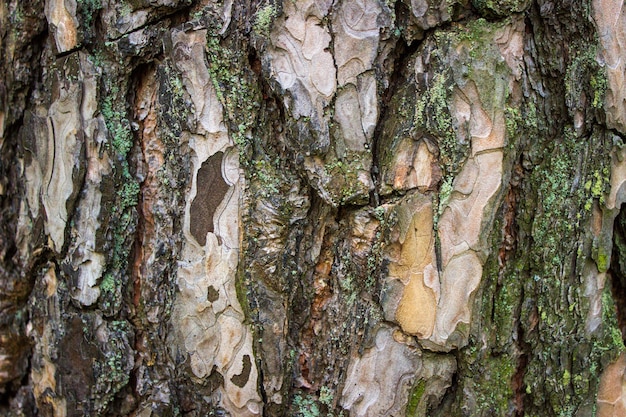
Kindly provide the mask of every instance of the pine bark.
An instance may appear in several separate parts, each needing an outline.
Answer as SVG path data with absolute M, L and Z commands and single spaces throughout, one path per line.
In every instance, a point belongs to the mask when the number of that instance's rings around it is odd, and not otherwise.
M 626 329 L 626 215 L 621 210 L 626 180 L 626 104 L 622 40 L 626 38 L 626 8 L 614 0 L 368 0 L 210 1 L 7 0 L 0 4 L 0 353 L 0 414 L 13 416 L 620 416 L 626 413 L 624 333 Z

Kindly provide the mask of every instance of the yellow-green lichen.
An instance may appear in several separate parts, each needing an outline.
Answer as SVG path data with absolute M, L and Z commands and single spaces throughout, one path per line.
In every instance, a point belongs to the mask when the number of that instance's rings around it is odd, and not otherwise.
M 412 389 L 409 396 L 406 411 L 406 417 L 418 417 L 418 408 L 419 406 L 426 388 L 426 381 L 422 379 L 417 380 Z
M 103 101 L 102 106 L 102 114 L 104 118 L 107 129 L 111 135 L 111 143 L 113 148 L 121 158 L 126 158 L 133 145 L 133 137 L 130 129 L 130 125 L 126 116 L 126 110 L 119 104 L 123 100 L 116 100 L 119 93 L 119 87 L 113 85 Z
M 566 102 L 569 108 L 574 110 L 582 108 L 581 98 L 588 92 L 592 94 L 588 98 L 591 102 L 592 107 L 598 109 L 602 107 L 608 84 L 606 68 L 600 65 L 597 60 L 598 48 L 596 43 L 581 45 L 574 45 L 571 49 L 574 55 L 569 64 L 565 76 L 566 98 Z
M 303 397 L 300 395 L 295 395 L 294 398 L 293 403 L 296 409 L 296 417 L 320 417 L 321 413 L 318 405 L 313 397 L 309 396 Z
M 330 388 L 326 386 L 322 386 L 320 389 L 319 399 L 320 403 L 325 405 L 330 407 L 332 403 L 334 398 L 334 394 Z
M 251 74 L 244 69 L 249 67 L 243 63 L 247 58 L 239 48 L 222 45 L 219 35 L 210 32 L 207 37 L 207 43 L 205 48 L 209 64 L 209 73 L 218 98 L 224 107 L 229 127 L 230 136 L 237 145 L 240 153 L 240 162 L 243 167 L 247 168 L 250 162 L 246 156 L 253 141 L 252 132 L 256 127 L 256 120 L 254 116 L 260 107 L 260 101 L 258 87 L 252 84 L 250 80 Z M 246 173 L 251 172 L 251 169 L 245 169 Z
M 269 3 L 261 7 L 257 12 L 255 19 L 254 25 L 254 29 L 256 33 L 261 35 L 268 36 L 272 25 L 274 20 L 278 16 L 277 10 L 275 4 Z

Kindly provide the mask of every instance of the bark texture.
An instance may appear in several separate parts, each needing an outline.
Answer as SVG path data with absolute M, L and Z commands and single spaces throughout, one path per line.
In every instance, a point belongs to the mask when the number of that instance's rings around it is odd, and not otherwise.
M 626 198 L 626 7 L 621 0 L 122 0 L 5 0 L 0 5 L 0 414 L 12 416 L 355 416 L 626 416 L 626 214 L 620 209 Z

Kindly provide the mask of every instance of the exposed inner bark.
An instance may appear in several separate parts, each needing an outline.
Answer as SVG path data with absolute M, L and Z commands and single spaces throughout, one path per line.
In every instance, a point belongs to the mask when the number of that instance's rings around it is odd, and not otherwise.
M 201 167 L 198 171 L 196 182 L 196 196 L 191 204 L 190 213 L 190 230 L 195 239 L 203 246 L 206 244 L 206 233 L 214 231 L 214 216 L 217 208 L 223 200 L 229 189 L 229 185 L 227 184 L 222 176 L 222 168 L 223 152 L 217 152 L 202 163 Z

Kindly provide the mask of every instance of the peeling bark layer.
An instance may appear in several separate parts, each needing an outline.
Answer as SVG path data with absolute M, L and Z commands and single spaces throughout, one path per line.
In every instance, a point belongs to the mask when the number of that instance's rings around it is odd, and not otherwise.
M 0 4 L 0 214 L 0 413 L 13 416 L 414 416 L 619 416 L 625 411 L 626 217 L 621 209 L 626 197 L 624 66 L 625 8 L 622 1 L 466 0 L 189 1 L 13 0 Z

